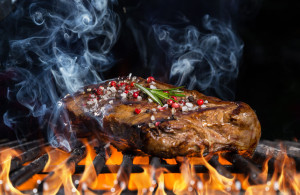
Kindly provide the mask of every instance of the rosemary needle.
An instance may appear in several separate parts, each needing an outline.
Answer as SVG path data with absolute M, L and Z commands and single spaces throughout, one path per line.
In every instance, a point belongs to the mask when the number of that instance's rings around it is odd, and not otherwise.
M 150 98 L 161 106 L 163 106 L 161 100 L 166 99 L 171 99 L 176 102 L 177 102 L 176 100 L 171 97 L 172 96 L 185 97 L 185 95 L 181 93 L 184 93 L 184 91 L 180 91 L 179 89 L 184 87 L 182 86 L 174 88 L 166 89 L 154 89 L 146 88 L 139 84 L 135 83 L 134 85 L 149 96 Z M 164 92 L 167 91 L 168 91 L 168 93 Z

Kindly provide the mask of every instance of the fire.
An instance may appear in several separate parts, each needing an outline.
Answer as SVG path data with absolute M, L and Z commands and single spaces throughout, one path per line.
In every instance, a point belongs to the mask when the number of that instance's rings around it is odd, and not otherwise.
M 232 174 L 233 178 L 228 178 L 220 174 L 209 162 L 212 155 L 191 158 L 179 157 L 175 159 L 163 159 L 161 166 L 157 166 L 151 165 L 150 160 L 148 156 L 143 156 L 135 157 L 132 164 L 135 168 L 135 172 L 130 174 L 129 178 L 120 175 L 120 169 L 124 155 L 111 146 L 106 146 L 103 155 L 103 166 L 106 166 L 106 172 L 99 174 L 94 165 L 94 160 L 97 154 L 93 148 L 98 144 L 82 140 L 85 146 L 86 156 L 78 164 L 84 168 L 83 174 L 75 174 L 76 161 L 70 161 L 70 154 L 58 149 L 47 148 L 48 161 L 43 171 L 50 174 L 37 174 L 23 184 L 15 188 L 9 180 L 9 174 L 11 159 L 19 156 L 18 152 L 12 149 L 5 149 L 0 152 L 1 167 L 0 178 L 0 194 L 22 194 L 34 188 L 33 192 L 37 192 L 37 189 L 44 194 L 54 194 L 64 192 L 64 194 L 120 194 L 124 190 L 134 191 L 138 194 L 149 194 L 164 195 L 171 191 L 176 194 L 228 194 L 239 193 L 242 189 L 247 195 L 266 194 L 275 194 L 279 193 L 290 194 L 300 194 L 300 174 L 297 173 L 295 160 L 287 155 L 284 151 L 277 155 L 275 160 L 270 156 L 266 159 L 262 166 L 262 171 L 258 176 L 261 183 L 257 184 L 250 183 L 249 177 L 242 174 Z M 230 166 L 233 165 L 219 154 L 218 162 L 222 165 Z M 196 173 L 198 168 L 205 169 L 204 173 Z M 273 163 L 271 176 L 269 173 L 269 165 Z M 168 170 L 168 166 L 173 166 L 172 172 Z M 177 170 L 173 167 L 178 167 Z
M 18 157 L 19 155 L 19 153 L 15 150 L 8 148 L 6 149 L 2 149 L 0 153 L 0 162 L 2 163 L 0 166 L 0 195 L 3 194 L 15 194 L 13 195 L 24 194 L 22 193 L 14 187 L 10 181 L 9 177 L 9 173 L 10 169 L 11 161 L 14 157 Z
M 56 166 L 48 176 L 44 179 L 42 184 L 43 186 L 43 194 L 56 194 L 60 189 L 62 185 L 64 188 L 64 193 L 67 194 L 80 194 L 76 188 L 75 187 L 72 180 L 72 176 L 75 170 L 75 164 L 71 162 L 69 164 L 65 159 L 61 164 Z M 47 170 L 53 164 L 55 164 L 55 159 L 61 160 L 60 159 L 59 155 L 61 154 L 59 150 L 55 150 L 55 152 L 48 152 L 49 158 Z
M 93 150 L 90 145 L 86 143 L 85 145 L 87 150 L 87 155 L 85 159 L 85 169 L 81 178 L 80 181 L 78 189 L 83 192 L 87 193 L 88 191 L 88 187 L 95 189 L 98 183 L 97 174 L 95 168 L 93 164 L 93 160 L 95 156 L 93 152 Z

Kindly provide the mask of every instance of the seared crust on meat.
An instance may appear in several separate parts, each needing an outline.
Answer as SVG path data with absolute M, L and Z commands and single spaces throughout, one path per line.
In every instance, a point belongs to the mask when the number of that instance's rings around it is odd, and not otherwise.
M 82 90 L 63 99 L 64 106 L 69 113 L 72 123 L 72 129 L 76 131 L 79 136 L 84 136 L 90 133 L 95 134 L 99 139 L 110 142 L 118 149 L 124 152 L 137 153 L 144 153 L 155 156 L 166 158 L 172 158 L 178 156 L 197 156 L 201 155 L 201 151 L 208 152 L 216 152 L 225 150 L 241 152 L 244 155 L 251 155 L 255 149 L 261 135 L 261 129 L 260 124 L 254 111 L 246 103 L 238 102 L 223 101 L 214 97 L 207 96 L 194 90 L 183 90 L 186 97 L 177 99 L 190 103 L 188 109 L 182 112 L 182 108 L 175 109 L 167 108 L 162 111 L 158 109 L 158 104 L 154 102 L 150 102 L 147 96 L 138 99 L 132 98 L 131 93 L 138 89 L 132 88 L 126 96 L 124 86 L 113 89 L 110 88 L 110 81 L 105 82 L 97 85 L 87 86 Z M 174 86 L 157 81 L 150 83 L 160 89 L 174 88 Z M 121 78 L 114 80 L 118 83 L 130 84 L 134 78 Z M 150 85 L 144 78 L 136 78 L 134 81 L 146 87 Z M 198 106 L 196 101 L 202 98 L 205 102 L 202 106 Z M 191 95 L 195 101 L 191 102 L 188 100 Z M 136 108 L 141 110 L 140 114 L 135 113 Z M 97 89 L 104 89 L 100 93 Z M 105 92 L 111 91 L 108 96 Z M 186 106 L 182 104 L 181 107 Z

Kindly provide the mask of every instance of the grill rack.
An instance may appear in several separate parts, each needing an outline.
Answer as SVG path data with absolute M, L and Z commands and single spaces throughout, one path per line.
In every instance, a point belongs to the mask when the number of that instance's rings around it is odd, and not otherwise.
M 268 163 L 269 170 L 268 171 L 270 176 L 274 170 L 274 162 L 276 158 L 286 152 L 287 155 L 295 160 L 297 171 L 300 171 L 300 143 L 287 141 L 274 141 L 262 140 L 259 143 L 251 160 L 234 153 L 226 153 L 222 156 L 227 160 L 233 164 L 231 165 L 221 165 L 216 154 L 208 161 L 220 174 L 228 178 L 232 178 L 232 173 L 237 173 L 247 175 L 249 175 L 249 181 L 253 184 L 262 184 L 258 176 L 261 172 L 262 164 L 267 158 L 271 156 L 271 158 Z M 21 158 L 13 158 L 11 162 L 10 177 L 11 182 L 15 187 L 19 186 L 25 182 L 35 174 L 42 174 L 51 175 L 51 172 L 44 172 L 42 171 L 48 160 L 48 154 L 42 152 L 41 148 L 49 145 L 42 140 L 28 141 L 24 140 L 16 146 L 14 146 L 17 142 L 15 141 L 3 143 L 0 142 L 0 146 L 8 146 L 25 152 L 20 153 Z M 117 173 L 118 176 L 116 185 L 120 187 L 125 184 L 122 181 L 124 177 L 129 178 L 130 173 L 142 173 L 143 169 L 141 165 L 133 164 L 133 160 L 134 156 L 130 154 L 123 154 L 123 159 L 121 165 L 106 165 L 106 156 L 104 146 L 100 146 L 95 148 L 97 154 L 93 161 L 94 166 L 97 174 L 108 173 Z M 77 165 L 86 156 L 86 149 L 84 145 L 80 145 L 74 149 L 66 161 L 68 164 L 74 164 L 75 168 L 74 174 L 81 174 L 84 170 L 84 165 Z M 149 164 L 156 168 L 165 168 L 171 173 L 180 173 L 180 163 L 174 164 L 167 164 L 164 160 L 157 157 L 149 157 Z M 208 169 L 203 165 L 196 165 L 193 166 L 196 173 L 207 173 Z M 124 194 L 136 194 L 137 191 L 131 191 L 125 188 L 122 192 Z M 43 192 L 43 180 L 38 187 L 38 194 Z M 90 190 L 96 193 L 101 194 L 108 191 L 102 190 Z M 63 194 L 63 190 L 59 190 L 58 194 Z M 170 191 L 166 190 L 169 194 L 173 193 Z M 26 165 L 23 164 L 27 162 L 31 162 Z M 158 185 L 153 190 L 154 193 Z

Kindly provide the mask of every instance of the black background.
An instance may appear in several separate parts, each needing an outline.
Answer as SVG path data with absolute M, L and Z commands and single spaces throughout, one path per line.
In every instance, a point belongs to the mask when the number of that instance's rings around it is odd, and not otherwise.
M 158 22 L 173 24 L 181 14 L 187 17 L 192 25 L 197 26 L 200 30 L 203 15 L 208 14 L 225 21 L 231 20 L 235 31 L 244 43 L 244 49 L 243 56 L 240 62 L 240 72 L 236 84 L 236 95 L 235 100 L 247 102 L 255 110 L 262 125 L 262 138 L 271 140 L 278 139 L 284 139 L 295 140 L 300 138 L 300 63 L 300 1 L 282 1 L 276 0 L 252 1 L 248 0 L 232 1 L 189 1 L 172 0 L 140 1 L 136 0 L 128 1 L 123 0 L 113 7 L 121 15 L 122 28 L 119 39 L 112 51 L 116 59 L 114 67 L 104 74 L 106 79 L 121 75 L 125 75 L 131 72 L 137 75 L 147 77 L 151 68 L 147 66 L 147 62 L 139 56 L 139 48 L 132 35 L 132 24 L 141 33 L 147 33 L 147 25 Z M 6 100 L 7 87 L 13 84 L 13 74 L 5 72 L 5 67 L 1 66 L 0 86 L 1 100 L 1 115 L 9 108 L 13 108 L 18 112 L 27 110 L 17 103 Z M 21 120 L 22 125 L 12 130 L 4 125 L 1 116 L 0 137 L 8 137 L 12 139 L 16 136 L 14 131 L 18 131 L 19 136 L 28 131 L 40 134 L 37 120 L 31 117 Z M 8 46 L 5 41 L 11 29 L 7 29 L 2 25 L 0 30 L 1 36 L 0 61 L 6 61 Z M 164 68 L 164 58 L 157 53 L 155 47 L 149 43 L 147 49 L 148 55 L 158 55 L 158 61 Z M 124 6 L 127 13 L 122 12 Z M 12 19 L 12 24 L 18 21 Z M 14 26 L 14 30 L 19 29 Z M 127 24 L 129 20 L 131 25 Z

